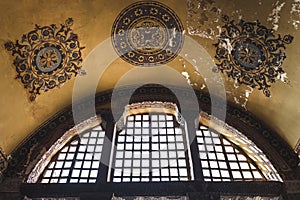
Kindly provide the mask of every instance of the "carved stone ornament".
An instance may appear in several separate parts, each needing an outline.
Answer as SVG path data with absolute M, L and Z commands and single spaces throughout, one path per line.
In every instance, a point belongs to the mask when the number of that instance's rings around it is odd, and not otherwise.
M 156 112 L 160 113 L 161 112 L 174 115 L 179 124 L 183 126 L 185 125 L 184 119 L 180 112 L 179 112 L 176 104 L 175 103 L 167 102 L 161 102 L 157 101 L 149 102 L 151 101 L 146 101 L 144 102 L 138 103 L 134 103 L 126 106 L 123 114 L 121 117 L 117 122 L 117 126 L 118 130 L 122 130 L 123 129 L 125 125 L 125 121 L 124 120 L 127 116 L 132 115 L 144 113 L 152 113 Z
M 278 197 L 265 197 L 257 196 L 253 197 L 247 196 L 221 196 L 220 200 L 279 200 L 282 198 Z
M 188 198 L 186 197 L 180 197 L 178 196 L 174 197 L 176 196 L 172 197 L 171 196 L 169 197 L 143 197 L 139 196 L 141 197 L 115 197 L 114 194 L 111 200 L 128 200 L 126 199 L 130 200 L 128 199 L 132 200 L 130 199 L 137 200 L 188 200 Z
M 54 24 L 47 26 L 36 25 L 33 30 L 23 35 L 21 39 L 15 42 L 9 41 L 5 43 L 5 48 L 9 51 L 11 51 L 14 58 L 14 64 L 17 74 L 16 79 L 20 79 L 25 88 L 29 90 L 30 96 L 30 101 L 34 101 L 37 95 L 43 91 L 44 92 L 54 88 L 58 88 L 61 86 L 74 75 L 75 77 L 80 71 L 82 59 L 81 54 L 81 50 L 85 47 L 81 47 L 78 38 L 77 34 L 73 33 L 71 27 L 73 24 L 73 18 L 68 18 L 65 23 L 58 26 Z
M 220 71 L 225 74 L 230 78 L 234 79 L 239 84 L 243 84 L 248 85 L 253 88 L 257 88 L 262 91 L 268 97 L 270 97 L 270 93 L 269 89 L 274 82 L 279 79 L 282 79 L 285 73 L 282 66 L 283 62 L 286 57 L 285 51 L 286 45 L 291 43 L 293 40 L 293 36 L 289 35 L 282 36 L 273 32 L 275 31 L 262 25 L 259 21 L 251 22 L 245 22 L 243 19 L 236 23 L 234 20 L 230 21 L 228 16 L 223 15 L 222 19 L 225 24 L 222 27 L 222 31 L 218 39 L 218 43 L 215 45 L 216 49 L 216 53 L 215 57 L 218 61 L 217 66 L 214 70 L 216 72 Z
M 23 200 L 80 200 L 80 198 L 78 197 L 70 197 L 56 198 L 52 197 L 54 198 L 33 198 L 35 199 L 29 198 L 25 196 Z

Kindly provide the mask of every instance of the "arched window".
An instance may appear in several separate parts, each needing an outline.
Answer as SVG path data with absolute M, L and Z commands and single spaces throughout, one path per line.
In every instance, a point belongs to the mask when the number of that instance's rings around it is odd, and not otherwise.
M 53 156 L 43 173 L 39 178 L 39 182 L 44 183 L 95 183 L 97 178 L 100 161 L 104 139 L 105 133 L 99 125 L 89 130 L 74 136 L 70 140 L 58 153 Z
M 215 118 L 212 123 L 210 116 L 202 112 L 199 118 L 200 122 L 196 134 L 202 168 L 204 176 L 204 180 L 209 181 L 265 181 L 263 180 L 272 181 L 278 181 L 282 182 L 282 179 L 272 164 L 264 153 L 249 139 L 246 136 L 235 129 Z M 206 125 L 210 123 L 213 129 L 209 129 Z
M 142 102 L 126 106 L 124 113 L 120 120 L 116 123 L 112 143 L 109 167 L 107 177 L 99 177 L 103 179 L 107 178 L 107 182 L 155 182 L 194 181 L 193 161 L 191 155 L 190 143 L 187 136 L 188 132 L 185 125 L 184 119 L 179 112 L 176 104 L 165 102 Z M 268 159 L 256 145 L 245 136 L 227 125 L 213 127 L 217 129 L 223 128 L 221 133 L 209 128 L 204 124 L 211 119 L 209 115 L 202 113 L 199 118 L 199 124 L 196 133 L 196 138 L 204 181 L 283 181 Z M 96 183 L 97 179 L 105 135 L 105 131 L 100 124 L 95 124 L 95 120 L 89 120 L 96 125 L 92 128 L 79 132 L 72 130 L 68 131 L 57 143 L 53 145 L 40 161 L 28 178 L 27 182 L 54 183 Z
M 177 117 L 179 113 L 176 104 L 171 103 L 153 102 L 145 102 L 141 103 L 128 105 L 125 109 L 124 125 L 119 133 L 115 135 L 114 140 L 116 143 L 116 147 L 114 150 L 112 165 L 113 172 L 112 177 L 112 182 L 124 182 L 179 181 L 184 181 L 193 180 L 192 166 L 190 156 L 190 150 L 188 144 L 187 134 L 185 131 L 184 126 L 179 124 Z
M 229 141 L 222 135 L 210 130 L 206 127 L 200 124 L 197 133 L 197 140 L 199 149 L 199 153 L 201 161 L 202 169 L 205 181 L 244 181 L 265 180 L 262 174 L 253 161 L 243 152 Z
M 150 191 L 147 195 L 147 189 L 142 192 L 147 197 L 160 187 L 165 186 L 167 193 L 180 195 L 175 198 L 187 199 L 183 192 L 189 187 L 195 188 L 200 187 L 199 180 L 208 183 L 251 182 L 282 181 L 274 167 L 260 149 L 244 135 L 232 127 L 215 119 L 204 112 L 199 113 L 199 121 L 195 123 L 196 131 L 194 142 L 189 141 L 189 132 L 187 124 L 184 118 L 179 112 L 176 104 L 169 102 L 147 101 L 148 102 L 133 103 L 125 107 L 124 112 L 120 119 L 115 123 L 109 122 L 114 126 L 110 132 L 104 128 L 108 121 L 104 121 L 101 116 L 92 118 L 83 122 L 66 132 L 47 152 L 38 163 L 28 177 L 27 183 L 39 183 L 44 185 L 67 184 L 91 184 L 88 188 L 98 184 L 128 199 L 130 195 L 124 192 L 132 187 L 139 191 L 140 184 L 149 183 Z M 111 141 L 112 145 L 106 145 L 108 154 L 103 156 L 109 156 L 108 162 L 104 163 L 102 158 L 106 141 Z M 200 176 L 195 177 L 194 173 L 199 172 L 197 161 L 201 167 Z M 212 185 L 213 190 L 220 187 L 219 185 Z M 72 196 L 72 191 L 62 196 Z M 123 184 L 121 189 L 114 184 Z M 181 192 L 175 192 L 179 186 Z M 105 140 L 105 138 L 111 138 L 111 140 Z M 162 196 L 167 197 L 158 192 Z
M 208 114 L 210 108 L 209 97 L 195 91 L 202 111 L 197 115 L 181 114 L 181 106 L 170 92 L 163 87 L 155 85 L 149 85 L 136 90 L 130 99 L 130 103 L 123 101 L 122 95 L 126 89 L 122 88 L 122 93 L 114 92 L 119 97 L 116 105 L 119 109 L 115 117 L 112 113 L 111 96 L 112 92 L 99 93 L 95 98 L 97 117 L 81 111 L 80 124 L 75 125 L 70 107 L 61 112 L 44 124 L 26 141 L 13 154 L 5 172 L 6 176 L 23 176 L 24 183 L 20 186 L 21 194 L 30 199 L 55 199 L 64 198 L 85 200 L 98 199 L 145 199 L 149 198 L 156 199 L 162 198 L 169 199 L 228 199 L 243 198 L 254 199 L 260 197 L 267 199 L 278 198 L 285 195 L 285 182 L 290 173 L 287 169 L 297 166 L 298 157 L 289 151 L 279 139 L 274 136 L 274 132 L 242 110 L 228 106 L 226 120 L 228 124 Z M 83 101 L 78 103 L 77 109 L 85 111 L 90 102 Z M 188 96 L 185 103 L 189 103 Z
M 29 175 L 27 179 L 27 183 L 95 183 L 98 175 L 98 171 L 104 142 L 105 132 L 101 124 L 101 118 L 95 117 L 82 123 L 67 131 L 60 139 L 56 141 L 44 155 Z

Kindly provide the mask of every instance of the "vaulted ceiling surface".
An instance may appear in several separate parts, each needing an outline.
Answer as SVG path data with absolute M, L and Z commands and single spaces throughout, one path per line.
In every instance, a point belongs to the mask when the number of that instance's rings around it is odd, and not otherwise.
M 29 99 L 30 95 L 19 79 L 15 79 L 17 73 L 13 64 L 15 58 L 4 47 L 5 43 L 10 40 L 14 42 L 35 28 L 35 24 L 42 26 L 48 26 L 52 24 L 59 26 L 69 18 L 73 18 L 72 31 L 78 35 L 79 46 L 86 47 L 81 50 L 84 62 L 96 46 L 110 37 L 113 24 L 117 16 L 123 9 L 136 1 L 106 1 L 102 0 L 80 1 L 48 1 L 29 0 L 25 1 L 0 1 L 0 20 L 1 30 L 0 34 L 1 48 L 0 70 L 2 75 L 0 89 L 1 93 L 0 102 L 1 109 L 0 116 L 0 146 L 8 155 L 25 138 L 42 123 L 57 112 L 72 102 L 72 95 L 74 87 L 74 76 L 60 87 L 52 89 L 37 96 L 33 103 Z M 165 0 L 160 2 L 171 8 L 179 17 L 185 30 L 185 35 L 195 40 L 214 58 L 216 54 L 216 48 L 215 44 L 219 42 L 218 38 L 220 27 L 225 24 L 220 17 L 225 14 L 238 25 L 240 18 L 248 22 L 258 21 L 269 29 L 276 29 L 273 34 L 279 34 L 283 36 L 289 34 L 294 37 L 292 43 L 287 45 L 285 50 L 286 58 L 283 62 L 282 67 L 287 74 L 288 82 L 284 83 L 278 80 L 270 87 L 271 97 L 267 97 L 255 87 L 254 91 L 244 84 L 239 85 L 220 71 L 218 72 L 223 78 L 228 100 L 250 111 L 265 122 L 276 131 L 294 148 L 300 135 L 299 121 L 300 115 L 300 109 L 297 105 L 300 95 L 300 86 L 298 78 L 300 74 L 298 59 L 300 40 L 300 35 L 297 25 L 300 16 L 297 11 L 300 7 L 295 1 L 262 1 L 258 0 L 250 1 L 229 1 L 187 0 L 169 1 Z M 113 88 L 120 78 L 127 72 L 135 67 L 118 57 L 107 69 L 99 82 L 97 92 Z M 180 56 L 171 61 L 168 65 L 181 73 L 193 87 L 206 90 L 204 78 L 194 72 L 194 67 Z M 94 68 L 89 73 L 96 72 L 100 60 L 95 60 L 92 64 Z M 133 77 L 124 84 L 134 84 L 137 78 Z M 196 21 L 190 20 L 191 9 L 193 9 L 193 16 Z M 82 89 L 82 97 L 86 94 Z M 207 66 L 198 66 L 199 69 Z

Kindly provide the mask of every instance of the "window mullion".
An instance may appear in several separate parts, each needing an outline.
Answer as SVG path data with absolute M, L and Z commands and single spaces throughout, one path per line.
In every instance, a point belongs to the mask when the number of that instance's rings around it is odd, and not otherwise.
M 124 144 L 122 151 L 122 153 L 123 157 L 122 155 L 123 162 L 122 160 L 121 176 L 121 182 L 123 182 L 124 178 L 125 169 L 125 165 L 126 157 L 125 159 L 126 151 L 126 142 L 128 139 L 128 130 L 127 132 L 128 128 L 127 130 L 128 124 L 128 119 L 127 121 L 128 115 L 126 118 L 126 125 L 124 135 L 124 139 L 123 146 Z M 119 133 L 117 136 L 117 145 L 119 141 Z M 134 133 L 135 130 L 134 127 L 131 127 Z M 121 131 L 120 133 L 122 133 Z
M 148 134 L 149 140 L 149 181 L 152 181 L 153 179 L 153 169 L 152 171 L 153 167 L 152 164 L 153 158 L 152 154 L 153 150 L 152 145 L 152 139 L 153 135 L 152 126 L 150 113 L 148 114 L 149 124 L 149 128 L 148 126 L 149 132 L 149 136 Z
M 192 168 L 189 157 L 189 152 L 187 151 L 189 151 L 188 147 L 189 149 L 188 145 L 189 145 L 187 141 L 187 135 L 185 129 L 186 128 L 181 128 L 182 132 L 183 143 L 185 152 L 185 157 L 187 170 L 188 180 L 191 180 L 192 179 L 191 172 Z M 179 166 L 178 164 L 178 168 L 179 170 Z M 177 149 L 176 153 L 178 151 Z M 180 125 L 179 126 L 180 128 Z
M 203 173 L 202 170 L 202 164 L 201 166 L 199 151 L 200 153 L 198 146 L 196 132 L 197 131 L 195 127 L 194 120 L 187 119 L 186 123 L 188 132 L 187 138 L 188 136 L 190 143 L 190 148 L 193 164 L 194 176 L 195 180 L 199 181 L 203 181 L 204 179 Z
M 137 120 L 136 119 L 136 114 L 134 117 L 133 129 L 135 130 L 132 133 L 132 137 L 131 135 L 132 139 L 129 143 L 133 144 L 130 146 L 133 148 L 129 149 L 131 157 L 132 158 L 127 158 L 129 161 L 129 159 L 131 160 L 130 173 L 130 177 L 129 177 L 131 182 L 133 181 L 134 173 L 133 171 L 134 167 L 133 169 L 134 163 L 134 158 L 133 160 L 134 155 L 134 153 L 133 155 L 135 145 L 134 144 L 134 136 L 136 135 L 136 131 L 135 131 L 137 127 L 136 124 Z M 125 149 L 125 155 L 127 150 L 126 149 L 126 148 Z M 140 127 L 141 129 L 140 130 L 142 131 L 142 128 Z M 127 135 L 128 135 L 127 131 L 126 134 Z M 125 140 L 126 143 L 127 143 L 126 141 L 128 140 Z M 125 144 L 125 148 L 126 147 L 126 144 Z
M 169 176 L 169 180 L 170 182 L 172 177 L 171 172 L 171 166 L 170 157 L 169 142 L 168 138 L 169 134 L 167 130 L 168 130 L 167 128 L 165 136 L 166 140 L 166 151 L 168 152 L 166 152 L 168 164 L 167 168 L 168 167 Z M 160 121 L 159 117 L 161 116 L 158 116 L 158 123 L 159 129 L 161 128 L 160 125 Z M 174 121 L 174 117 L 173 120 L 173 133 L 175 133 Z M 167 127 L 168 129 L 167 120 L 165 120 L 165 121 L 165 127 Z
M 73 159 L 72 158 L 72 163 L 70 168 L 69 173 L 67 180 L 67 183 L 70 183 L 71 178 L 72 174 L 76 161 L 77 156 L 79 151 L 80 143 L 80 139 L 78 136 L 77 143 L 78 141 L 76 148 Z M 78 179 L 79 181 L 79 176 Z M 70 144 L 71 146 L 71 143 Z M 67 157 L 67 154 L 66 155 Z
M 101 183 L 105 183 L 107 182 L 107 178 L 109 174 L 108 172 L 109 170 L 110 157 L 111 153 L 115 154 L 111 150 L 114 144 L 112 144 L 112 140 L 114 132 L 114 123 L 111 115 L 104 115 L 101 117 L 105 117 L 106 119 L 106 124 L 105 128 L 106 129 L 102 128 L 104 131 L 104 135 L 101 153 L 101 156 L 99 162 L 99 166 L 98 170 L 97 181 L 95 182 Z M 97 142 L 96 146 L 98 144 Z
M 234 181 L 234 179 L 231 168 L 229 163 L 229 159 L 228 159 L 226 150 L 224 144 L 223 140 L 223 136 L 219 134 L 218 133 L 220 140 L 221 144 L 224 154 L 225 159 L 229 174 L 230 174 L 231 181 Z
M 159 164 L 159 168 L 160 174 L 159 172 L 160 176 L 160 180 L 161 182 L 163 177 L 162 171 L 163 173 L 162 167 L 163 169 L 163 165 L 162 163 L 160 149 L 161 151 L 161 138 L 158 132 L 157 135 L 158 140 L 157 138 L 158 146 L 158 152 L 157 156 L 158 154 Z M 153 130 L 151 127 L 151 131 Z

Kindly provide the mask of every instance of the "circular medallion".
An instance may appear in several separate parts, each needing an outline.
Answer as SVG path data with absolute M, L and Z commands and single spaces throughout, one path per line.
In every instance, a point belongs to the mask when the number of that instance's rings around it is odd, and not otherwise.
M 217 67 L 213 69 L 214 73 L 220 71 L 229 77 L 234 79 L 235 83 L 248 85 L 253 88 L 257 88 L 262 91 L 268 98 L 270 95 L 270 90 L 271 84 L 278 80 L 279 77 L 285 73 L 282 67 L 283 62 L 286 57 L 285 51 L 286 47 L 285 44 L 290 44 L 293 40 L 293 36 L 289 35 L 282 36 L 274 33 L 274 31 L 262 25 L 259 21 L 249 22 L 242 20 L 235 22 L 234 20 L 230 20 L 228 16 L 225 15 L 221 17 L 224 23 L 220 31 L 222 33 L 218 39 L 218 43 L 215 44 L 216 49 L 216 53 L 215 57 L 218 62 L 216 62 Z
M 60 71 L 60 70 L 57 69 L 63 69 L 61 68 L 65 65 L 67 61 L 66 56 L 67 53 L 64 47 L 60 44 L 54 41 L 46 41 L 48 42 L 43 42 L 36 46 L 36 47 L 32 52 L 30 58 L 32 66 L 32 72 L 38 75 L 49 76 L 49 75 L 53 75 Z
M 62 58 L 61 54 L 57 48 L 53 47 L 43 47 L 38 53 L 36 57 L 36 65 L 40 71 L 45 72 L 50 72 L 56 69 L 61 64 Z
M 238 40 L 236 40 L 233 44 L 232 56 L 233 62 L 237 65 L 241 67 L 241 69 L 248 71 L 251 70 L 260 70 L 266 60 L 266 52 L 262 46 L 259 42 L 249 38 L 241 38 Z
M 115 49 L 119 56 L 128 63 L 139 66 L 148 65 L 155 65 L 164 64 L 172 60 L 177 56 L 183 45 L 183 27 L 177 15 L 168 7 L 160 3 L 150 1 L 152 2 L 137 2 L 124 9 L 118 16 L 114 23 L 112 30 L 112 42 Z

